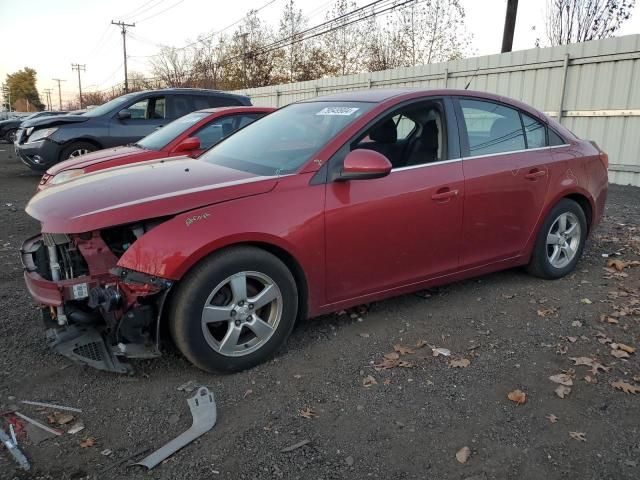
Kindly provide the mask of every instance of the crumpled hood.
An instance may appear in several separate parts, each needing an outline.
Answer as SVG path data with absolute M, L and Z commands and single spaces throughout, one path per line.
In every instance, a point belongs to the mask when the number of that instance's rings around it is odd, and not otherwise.
M 70 115 L 62 114 L 58 115 L 41 117 L 23 122 L 21 126 L 24 128 L 35 127 L 39 128 L 44 127 L 52 127 L 57 125 L 66 124 L 85 122 L 91 118 L 83 115 Z
M 49 233 L 81 233 L 142 220 L 172 215 L 208 205 L 267 192 L 273 189 L 277 183 L 277 177 L 265 177 L 184 157 L 168 160 L 159 160 L 118 167 L 87 174 L 65 183 L 41 191 L 32 198 L 25 209 L 28 214 L 42 223 L 42 231 Z
M 109 148 L 93 152 L 55 164 L 47 170 L 47 174 L 51 175 L 55 175 L 64 170 L 85 168 L 96 164 L 124 157 L 130 157 L 134 158 L 138 155 L 141 155 L 150 152 L 139 147 L 133 146 L 119 146 L 121 147 Z M 157 157 L 165 156 L 160 154 Z

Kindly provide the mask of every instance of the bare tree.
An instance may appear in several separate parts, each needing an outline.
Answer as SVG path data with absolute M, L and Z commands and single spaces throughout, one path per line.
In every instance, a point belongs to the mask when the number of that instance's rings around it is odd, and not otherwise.
M 552 46 L 581 42 L 611 37 L 631 15 L 635 5 L 635 0 L 548 0 L 546 21 L 545 22 L 547 38 Z
M 381 20 L 375 17 L 370 18 L 367 23 L 366 34 L 364 37 L 364 66 L 367 71 L 377 71 L 395 68 L 405 65 L 406 39 L 401 31 L 397 27 L 394 22 L 394 18 L 389 16 Z
M 229 53 L 228 39 L 224 36 L 216 37 L 211 36 L 199 38 L 194 50 L 194 57 L 193 64 L 194 74 L 198 87 L 218 89 L 224 87 L 224 75 L 226 58 Z
M 297 80 L 297 71 L 305 55 L 306 42 L 303 42 L 298 34 L 306 27 L 307 21 L 303 15 L 301 9 L 297 8 L 295 0 L 288 0 L 285 6 L 280 19 L 279 26 L 278 35 L 280 39 L 290 39 L 285 43 L 291 43 L 283 48 L 283 70 L 282 75 L 287 78 L 291 82 Z
M 186 87 L 191 86 L 193 79 L 193 63 L 192 52 L 188 49 L 180 49 L 165 46 L 161 48 L 160 52 L 158 55 L 151 58 L 151 66 L 153 75 L 161 80 L 166 87 Z
M 339 19 L 332 23 L 333 30 L 322 36 L 323 48 L 330 53 L 334 67 L 338 74 L 345 75 L 360 72 L 362 65 L 362 39 L 364 32 L 359 22 L 351 23 L 354 17 L 345 17 L 345 15 L 356 8 L 355 2 L 348 0 L 336 0 L 333 7 L 326 15 L 326 20 Z

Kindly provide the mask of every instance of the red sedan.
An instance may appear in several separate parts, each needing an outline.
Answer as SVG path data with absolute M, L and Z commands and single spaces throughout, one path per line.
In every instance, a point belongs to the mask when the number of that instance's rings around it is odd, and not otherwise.
M 607 155 L 594 144 L 578 138 L 566 128 L 523 103 L 487 93 L 451 90 L 414 91 L 373 89 L 318 98 L 289 105 L 230 136 L 196 160 L 161 160 L 98 172 L 35 194 L 26 211 L 42 224 L 42 235 L 27 240 L 22 248 L 26 285 L 43 310 L 51 345 L 69 358 L 107 370 L 127 371 L 125 359 L 159 356 L 159 334 L 166 324 L 177 346 L 192 363 L 205 370 L 241 370 L 262 362 L 284 344 L 297 320 L 502 269 L 524 266 L 535 276 L 550 279 L 562 277 L 576 268 L 588 235 L 602 218 L 607 189 Z
M 134 144 L 101 150 L 70 159 L 54 165 L 46 171 L 39 184 L 38 190 L 67 181 L 87 173 L 128 164 L 176 156 L 188 155 L 194 158 L 227 136 L 275 109 L 266 107 L 222 107 L 200 110 L 186 115 L 157 130 Z

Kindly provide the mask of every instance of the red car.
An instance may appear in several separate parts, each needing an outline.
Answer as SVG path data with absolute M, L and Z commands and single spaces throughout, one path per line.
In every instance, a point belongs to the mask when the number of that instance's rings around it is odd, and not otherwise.
M 177 156 L 188 155 L 195 158 L 225 137 L 263 116 L 275 110 L 273 107 L 226 107 L 205 109 L 188 114 L 155 131 L 134 144 L 101 150 L 67 160 L 50 167 L 43 176 L 38 186 L 38 190 L 67 181 L 87 173 L 128 164 Z
M 574 270 L 589 234 L 602 218 L 607 189 L 607 155 L 591 142 L 580 139 L 558 123 L 521 102 L 481 92 L 450 90 L 415 91 L 373 89 L 318 98 L 289 105 L 235 133 L 197 159 L 161 160 L 101 171 L 36 193 L 25 210 L 42 224 L 42 235 L 27 240 L 22 248 L 26 284 L 33 297 L 42 305 L 50 344 L 64 355 L 106 370 L 127 371 L 126 359 L 159 356 L 159 334 L 167 326 L 176 345 L 191 362 L 205 370 L 241 370 L 268 359 L 286 340 L 297 320 L 502 269 L 525 265 L 532 274 L 553 280 Z

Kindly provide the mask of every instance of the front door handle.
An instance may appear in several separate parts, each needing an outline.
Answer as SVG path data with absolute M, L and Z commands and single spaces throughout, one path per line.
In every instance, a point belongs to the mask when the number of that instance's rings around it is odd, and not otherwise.
M 454 197 L 456 197 L 459 193 L 457 189 L 452 190 L 448 187 L 444 187 L 437 190 L 438 191 L 431 196 L 432 200 L 443 203 Z
M 534 181 L 541 177 L 543 177 L 547 174 L 545 170 L 541 170 L 536 168 L 532 170 L 528 173 L 525 176 L 526 179 Z

